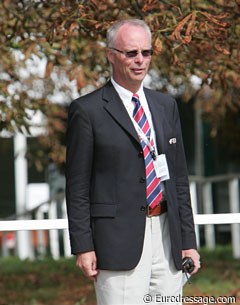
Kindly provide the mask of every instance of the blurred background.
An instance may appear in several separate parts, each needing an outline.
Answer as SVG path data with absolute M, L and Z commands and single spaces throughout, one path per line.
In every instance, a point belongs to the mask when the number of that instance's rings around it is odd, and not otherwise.
M 145 80 L 145 86 L 171 94 L 177 99 L 180 114 L 189 174 L 194 213 L 200 214 L 239 213 L 240 143 L 240 75 L 239 71 L 240 55 L 240 0 L 200 0 L 175 1 L 139 0 L 134 1 L 94 0 L 85 1 L 69 0 L 24 0 L 18 1 L 2 0 L 0 4 L 0 201 L 0 221 L 19 220 L 66 219 L 64 192 L 65 184 L 64 172 L 65 152 L 65 137 L 68 107 L 72 100 L 101 86 L 109 79 L 110 73 L 105 53 L 105 43 L 106 31 L 110 24 L 120 18 L 137 18 L 144 19 L 152 29 L 154 55 L 149 73 Z M 57 258 L 70 256 L 68 233 L 65 227 L 60 230 L 19 230 L 12 223 L 8 230 L 0 231 L 0 249 L 2 257 L 16 256 L 22 259 L 37 259 L 47 257 Z M 205 247 L 212 250 L 227 243 L 235 260 L 240 258 L 240 224 L 209 225 L 196 226 L 199 247 Z

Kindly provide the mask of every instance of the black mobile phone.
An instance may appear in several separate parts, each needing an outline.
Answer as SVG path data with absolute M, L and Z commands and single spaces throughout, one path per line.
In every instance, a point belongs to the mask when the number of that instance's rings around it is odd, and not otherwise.
M 182 261 L 182 268 L 183 272 L 191 274 L 193 271 L 195 267 L 193 260 L 189 257 L 184 257 Z

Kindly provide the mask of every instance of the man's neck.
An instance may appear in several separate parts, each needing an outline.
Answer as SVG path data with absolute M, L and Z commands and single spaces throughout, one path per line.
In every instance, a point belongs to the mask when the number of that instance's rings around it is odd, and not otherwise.
M 113 76 L 112 77 L 112 78 L 115 82 L 116 83 L 120 86 L 129 91 L 133 93 L 133 94 L 139 91 L 139 90 L 142 86 L 142 82 L 139 84 L 133 85 L 129 84 L 127 85 L 121 82 L 122 81 L 115 80 Z

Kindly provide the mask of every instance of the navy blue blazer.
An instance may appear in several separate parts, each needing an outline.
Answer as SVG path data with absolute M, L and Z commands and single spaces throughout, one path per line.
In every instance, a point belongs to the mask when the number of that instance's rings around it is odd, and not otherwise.
M 134 268 L 140 260 L 143 246 L 146 215 L 144 209 L 146 205 L 146 190 L 145 167 L 142 149 L 139 139 L 131 120 L 119 96 L 110 81 L 105 86 L 72 102 L 69 111 L 67 138 L 66 176 L 66 196 L 71 248 L 73 254 L 81 253 L 96 250 L 98 269 L 117 270 L 129 270 Z M 180 270 L 182 259 L 181 250 L 196 248 L 196 242 L 189 189 L 188 176 L 182 139 L 180 121 L 176 101 L 168 95 L 144 88 L 145 93 L 152 116 L 156 137 L 158 152 L 166 154 L 170 176 L 170 180 L 164 182 L 168 205 L 168 214 L 172 253 L 176 267 Z

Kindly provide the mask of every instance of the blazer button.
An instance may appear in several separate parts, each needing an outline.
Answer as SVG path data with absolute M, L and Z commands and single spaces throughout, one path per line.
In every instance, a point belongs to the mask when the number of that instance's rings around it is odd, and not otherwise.
M 140 183 L 143 183 L 147 180 L 145 178 L 141 177 L 139 180 Z
M 138 156 L 140 158 L 144 157 L 143 156 L 143 151 L 139 151 Z
M 146 206 L 141 206 L 140 210 L 145 212 L 146 210 Z

